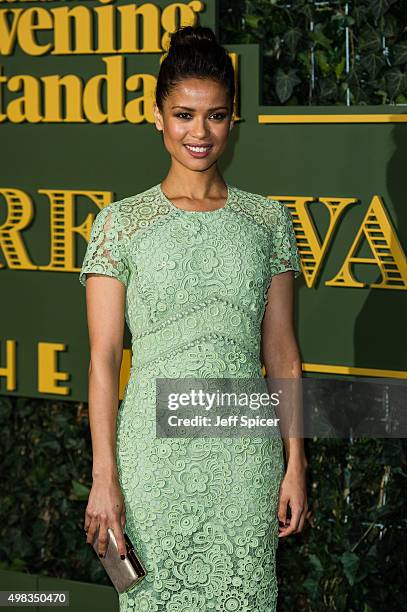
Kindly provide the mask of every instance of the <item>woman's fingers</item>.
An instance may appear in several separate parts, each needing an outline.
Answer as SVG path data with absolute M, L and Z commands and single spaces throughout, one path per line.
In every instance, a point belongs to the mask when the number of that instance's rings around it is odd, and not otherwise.
M 96 513 L 95 512 L 95 516 L 89 515 L 90 517 L 88 525 L 86 541 L 89 544 L 93 544 L 95 537 L 99 524 L 98 517 Z
M 299 520 L 298 519 L 298 514 L 297 517 L 294 509 L 293 515 L 291 521 L 288 521 L 287 526 L 279 527 L 280 532 L 278 537 L 285 537 L 293 533 L 300 533 L 303 529 L 305 522 L 307 509 L 303 509 L 305 510 L 300 511 Z M 295 525 L 299 522 L 296 528 Z
M 104 557 L 107 549 L 108 537 L 107 527 L 108 528 L 106 517 L 105 515 L 101 515 L 100 522 L 98 540 L 98 549 L 97 551 L 100 557 Z
M 290 528 L 293 528 L 293 532 L 296 532 L 300 521 L 303 510 L 303 507 L 298 505 L 294 505 L 294 506 L 290 523 Z
M 297 527 L 296 533 L 300 533 L 303 529 L 305 521 L 305 512 L 302 512 L 299 523 L 298 528 Z
M 291 508 L 291 518 L 288 525 L 285 527 L 280 527 L 279 537 L 285 537 L 291 534 L 296 532 L 300 521 L 303 510 L 303 507 L 299 505 L 294 505 Z
M 123 531 L 125 530 L 126 518 L 126 516 L 124 508 L 123 509 L 120 516 L 120 521 L 121 527 Z
M 122 559 L 126 557 L 126 545 L 124 537 L 125 515 L 122 511 L 121 515 L 117 518 L 109 521 L 104 513 L 99 515 L 95 512 L 93 517 L 86 516 L 85 525 L 87 526 L 85 529 L 87 536 L 85 541 L 89 544 L 93 544 L 97 532 L 99 529 L 97 553 L 101 556 L 105 556 L 107 549 L 109 536 L 108 531 L 109 526 L 113 530 L 118 546 L 118 552 Z
M 278 518 L 281 523 L 286 524 L 287 520 L 289 520 L 287 514 L 288 507 L 288 503 L 289 499 L 284 497 L 281 497 L 279 503 L 278 514 Z
M 85 512 L 84 527 L 84 531 L 87 532 L 88 532 L 92 519 L 91 513 L 87 510 L 89 509 L 87 507 Z
M 122 529 L 118 521 L 114 521 L 112 528 L 116 539 L 118 548 L 118 552 L 121 558 L 124 559 L 126 555 L 126 546 L 124 537 Z
M 301 532 L 303 530 L 308 511 L 308 507 L 306 504 L 302 512 L 297 530 L 297 533 Z

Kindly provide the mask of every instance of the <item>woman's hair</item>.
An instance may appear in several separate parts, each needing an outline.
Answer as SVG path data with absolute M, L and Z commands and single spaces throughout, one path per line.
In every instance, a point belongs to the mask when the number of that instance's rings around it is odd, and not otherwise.
M 163 112 L 163 102 L 179 82 L 187 78 L 205 78 L 214 80 L 224 85 L 228 91 L 230 108 L 232 112 L 235 93 L 235 75 L 232 62 L 226 50 L 218 42 L 212 29 L 204 26 L 184 26 L 171 34 L 169 50 L 161 64 L 157 80 L 156 91 L 156 103 L 160 111 Z

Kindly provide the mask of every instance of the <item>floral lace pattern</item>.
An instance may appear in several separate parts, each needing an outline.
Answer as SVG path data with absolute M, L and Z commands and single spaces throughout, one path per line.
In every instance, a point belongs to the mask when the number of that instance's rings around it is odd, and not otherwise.
M 156 378 L 253 378 L 262 376 L 260 358 L 261 324 L 267 300 L 267 291 L 274 275 L 292 269 L 296 277 L 302 272 L 290 213 L 284 204 L 228 185 L 228 204 L 215 211 L 189 211 L 177 208 L 165 197 L 159 184 L 141 193 L 110 204 L 97 213 L 79 277 L 81 284 L 86 285 L 86 274 L 95 272 L 116 278 L 126 286 L 126 321 L 132 336 L 132 368 L 117 419 L 117 464 L 126 507 L 126 529 L 146 567 L 147 575 L 139 584 L 119 596 L 120 612 L 272 612 L 276 609 L 277 590 L 275 556 L 278 540 L 277 512 L 279 488 L 283 472 L 283 446 L 280 438 L 156 438 L 155 427 Z

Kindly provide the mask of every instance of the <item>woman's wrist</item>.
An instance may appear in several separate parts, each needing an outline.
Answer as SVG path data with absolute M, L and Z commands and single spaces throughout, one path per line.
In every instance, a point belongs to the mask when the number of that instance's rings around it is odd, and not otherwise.
M 292 457 L 287 460 L 287 471 L 290 472 L 305 472 L 308 468 L 308 463 L 305 457 L 302 459 L 298 457 L 292 458 L 294 457 Z
M 287 459 L 287 471 L 298 472 L 306 471 L 308 467 L 308 463 L 305 455 L 290 454 Z
M 113 481 L 118 481 L 118 475 L 117 466 L 113 464 L 107 465 L 94 465 L 92 471 L 92 478 L 96 481 L 102 480 Z

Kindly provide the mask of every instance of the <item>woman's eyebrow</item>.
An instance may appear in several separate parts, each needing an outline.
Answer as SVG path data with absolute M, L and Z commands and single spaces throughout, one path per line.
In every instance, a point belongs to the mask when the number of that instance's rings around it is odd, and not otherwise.
M 184 106 L 176 105 L 177 106 L 172 106 L 171 109 L 180 108 L 185 110 L 192 111 L 197 110 L 192 108 Z M 226 109 L 229 107 L 225 106 L 216 106 L 218 107 L 214 107 L 207 109 L 210 111 L 212 111 L 220 109 Z

